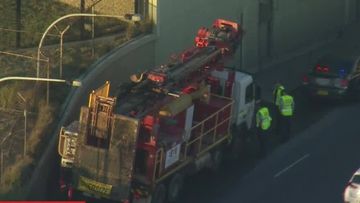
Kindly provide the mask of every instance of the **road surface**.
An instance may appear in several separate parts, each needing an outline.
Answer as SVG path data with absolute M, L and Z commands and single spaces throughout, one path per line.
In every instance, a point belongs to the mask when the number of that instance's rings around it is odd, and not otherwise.
M 360 165 L 359 149 L 360 137 L 360 128 L 358 115 L 360 115 L 360 103 L 348 102 L 328 102 L 320 101 L 311 104 L 305 97 L 301 97 L 301 90 L 296 90 L 297 112 L 294 124 L 294 135 L 288 143 L 281 145 L 277 142 L 278 138 L 274 135 L 272 146 L 273 150 L 265 159 L 259 160 L 255 159 L 256 150 L 248 150 L 240 162 L 236 163 L 228 163 L 217 173 L 208 172 L 189 178 L 186 182 L 182 198 L 177 202 L 198 203 L 237 203 L 241 202 L 248 203 L 255 203 L 272 202 L 276 203 L 317 202 L 341 202 L 343 190 L 350 176 Z

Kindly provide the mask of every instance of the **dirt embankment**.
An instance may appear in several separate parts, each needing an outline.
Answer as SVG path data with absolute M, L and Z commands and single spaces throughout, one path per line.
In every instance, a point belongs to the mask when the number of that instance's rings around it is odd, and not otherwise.
M 24 186 L 29 179 L 36 164 L 50 138 L 49 135 L 53 134 L 52 130 L 58 119 L 59 108 L 66 97 L 70 88 L 63 84 L 53 84 L 41 83 L 18 81 L 9 81 L 1 84 L 0 89 L 0 115 L 1 119 L 0 132 L 0 153 L 3 157 L 3 161 L 0 165 L 0 199 L 21 199 L 24 192 Z M 136 25 L 132 23 L 118 21 L 96 20 L 95 31 L 96 40 L 81 40 L 80 26 L 77 21 L 66 21 L 58 25 L 57 29 L 61 30 L 68 25 L 72 25 L 63 37 L 65 42 L 61 59 L 60 55 L 59 38 L 49 35 L 45 41 L 45 45 L 54 44 L 50 46 L 44 46 L 41 52 L 41 59 L 50 61 L 40 63 L 39 72 L 41 77 L 60 78 L 60 70 L 62 70 L 62 78 L 70 80 L 78 77 L 85 72 L 92 63 L 115 47 L 142 33 L 151 32 L 151 23 L 145 22 Z M 9 51 L 18 55 L 23 55 L 29 58 L 0 54 L 0 77 L 13 76 L 27 76 L 32 77 L 36 76 L 37 68 L 36 58 L 37 54 L 37 47 L 40 37 L 37 31 L 45 29 L 50 22 L 62 15 L 79 11 L 78 7 L 69 5 L 70 1 L 60 0 L 55 2 L 51 1 L 35 0 L 31 1 L 22 1 L 22 19 L 27 19 L 27 23 L 22 23 L 24 28 L 34 33 L 24 32 L 21 36 L 21 49 L 15 49 L 15 33 L 0 29 L 1 36 L 0 41 L 0 50 Z M 13 26 L 14 18 L 10 11 L 15 5 L 14 1 L 5 0 L 0 6 L 0 12 L 4 12 L 3 18 L 13 19 L 12 21 L 0 20 L 0 28 Z M 25 144 L 25 119 L 24 112 L 25 108 L 27 112 L 26 121 L 26 146 Z M 91 31 L 85 29 L 85 39 L 89 38 Z M 50 33 L 54 35 L 58 32 L 55 27 Z M 24 145 L 27 149 L 24 157 Z M 61 12 L 57 12 L 60 7 Z

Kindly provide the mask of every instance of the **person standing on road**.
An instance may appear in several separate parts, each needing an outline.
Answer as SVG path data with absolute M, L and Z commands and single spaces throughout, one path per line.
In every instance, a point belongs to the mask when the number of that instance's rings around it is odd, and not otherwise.
M 274 87 L 273 94 L 273 101 L 276 107 L 275 118 L 276 123 L 276 127 L 275 129 L 277 134 L 280 134 L 280 125 L 279 125 L 281 114 L 279 106 L 280 104 L 280 99 L 282 95 L 285 90 L 284 86 L 279 82 L 277 82 Z
M 279 109 L 280 115 L 279 124 L 278 122 L 280 129 L 280 136 L 283 143 L 288 141 L 290 137 L 291 124 L 291 120 L 292 116 L 293 116 L 295 103 L 293 97 L 287 94 L 283 91 L 279 100 Z
M 270 129 L 272 119 L 270 115 L 269 110 L 268 108 L 264 106 L 260 106 L 256 114 L 256 133 L 258 137 L 260 150 L 260 157 L 264 157 L 265 156 L 267 152 L 266 145 L 266 140 L 269 135 L 269 127 Z
M 276 106 L 279 106 L 280 98 L 282 94 L 282 92 L 286 91 L 285 90 L 284 86 L 280 83 L 278 81 L 275 85 L 273 92 L 273 96 L 274 102 Z

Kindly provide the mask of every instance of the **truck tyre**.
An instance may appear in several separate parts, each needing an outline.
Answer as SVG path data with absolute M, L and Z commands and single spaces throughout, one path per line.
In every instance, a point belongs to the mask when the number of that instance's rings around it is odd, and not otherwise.
M 239 159 L 242 153 L 243 147 L 244 146 L 243 141 L 240 137 L 239 135 L 234 135 L 231 142 L 230 147 L 230 157 L 232 160 L 236 160 Z
M 176 173 L 171 179 L 169 183 L 168 190 L 168 201 L 171 202 L 175 202 L 178 198 L 182 188 L 183 184 L 183 180 L 184 178 L 182 174 Z
M 356 86 L 355 88 L 354 86 L 352 93 L 353 99 L 355 102 L 359 102 L 360 100 L 360 87 Z
M 210 169 L 214 171 L 218 171 L 222 163 L 223 159 L 223 152 L 221 148 L 219 148 L 213 152 L 212 155 L 212 162 L 210 168 Z
M 230 142 L 226 147 L 225 153 L 226 153 L 225 157 L 226 161 L 232 161 L 237 160 L 241 157 L 243 152 L 244 152 L 245 142 L 246 141 L 244 137 L 245 135 L 249 136 L 247 138 L 251 139 L 250 138 L 247 131 L 248 131 L 248 130 L 245 123 L 245 125 L 241 125 L 241 127 L 233 127 L 232 131 L 231 132 L 232 134 Z
M 166 189 L 164 184 L 160 183 L 161 184 L 157 185 L 152 195 L 151 202 L 152 203 L 165 203 L 166 197 Z

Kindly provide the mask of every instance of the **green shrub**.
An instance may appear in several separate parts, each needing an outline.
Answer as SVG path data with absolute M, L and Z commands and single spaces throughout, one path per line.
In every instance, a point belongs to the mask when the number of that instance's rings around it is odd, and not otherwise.
M 18 85 L 14 84 L 16 85 L 6 84 L 8 85 L 0 86 L 0 107 L 3 108 L 12 108 L 14 107 L 16 103 L 13 101 L 15 101 L 17 92 L 19 88 L 18 89 Z
M 139 28 L 139 24 L 131 23 L 129 23 L 126 30 L 126 39 L 128 40 L 133 38 L 139 35 L 140 33 L 141 35 L 141 32 Z
M 18 158 L 16 162 L 5 170 L 3 176 L 4 177 L 3 184 L 1 184 L 0 191 L 1 194 L 10 193 L 10 195 L 15 193 L 18 195 L 22 189 L 24 189 L 22 184 L 25 180 L 29 179 L 29 171 L 32 164 L 33 160 L 30 156 L 26 156 L 24 157 Z
M 151 33 L 153 28 L 153 24 L 152 21 L 148 20 L 146 20 L 141 22 L 140 22 L 139 26 L 139 30 L 143 33 L 146 34 Z
M 45 144 L 46 142 L 49 138 L 49 136 L 47 136 L 47 129 L 48 131 L 51 124 L 52 124 L 55 118 L 55 113 L 56 107 L 54 106 L 48 105 L 47 106 L 45 101 L 41 100 L 38 105 L 38 110 L 37 117 L 35 123 L 28 140 L 28 153 L 36 156 L 41 147 L 39 147 L 39 144 Z

